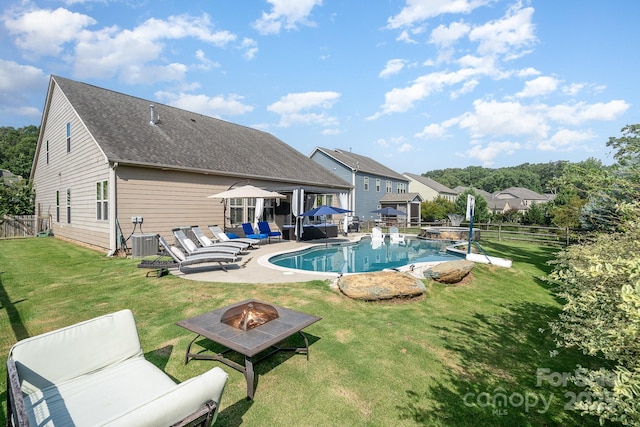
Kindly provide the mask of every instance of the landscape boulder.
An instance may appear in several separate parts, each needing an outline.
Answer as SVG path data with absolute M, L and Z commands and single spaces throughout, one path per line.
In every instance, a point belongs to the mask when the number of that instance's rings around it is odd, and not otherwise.
M 426 292 L 426 288 L 423 282 L 417 278 L 405 273 L 393 271 L 383 271 L 377 272 L 346 275 L 338 279 L 338 287 L 342 293 L 351 298 L 356 299 L 370 301 L 413 298 L 421 296 Z
M 458 260 L 454 261 L 448 261 L 440 263 L 432 267 L 428 268 L 424 271 L 424 277 L 443 283 L 448 284 L 458 283 L 470 273 L 474 266 L 474 262 L 465 260 Z

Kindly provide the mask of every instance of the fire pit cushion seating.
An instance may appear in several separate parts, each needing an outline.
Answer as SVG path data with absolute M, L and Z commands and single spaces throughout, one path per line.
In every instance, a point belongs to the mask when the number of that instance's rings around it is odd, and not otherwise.
M 185 423 L 195 417 L 205 426 L 214 422 L 228 376 L 221 368 L 217 367 L 178 385 L 166 374 L 144 358 L 133 316 L 130 310 L 125 309 L 57 330 L 22 340 L 12 347 L 7 365 L 9 381 L 7 386 L 8 406 L 8 420 L 14 419 L 14 425 L 46 426 L 53 425 L 166 426 Z

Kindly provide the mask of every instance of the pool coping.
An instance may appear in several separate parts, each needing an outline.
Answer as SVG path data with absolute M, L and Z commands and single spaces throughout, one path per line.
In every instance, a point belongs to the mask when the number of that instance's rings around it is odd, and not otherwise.
M 190 280 L 207 282 L 277 284 L 329 280 L 331 286 L 335 285 L 337 279 L 343 275 L 362 274 L 356 273 L 316 272 L 288 268 L 274 265 L 268 261 L 271 257 L 285 253 L 294 252 L 327 244 L 354 243 L 370 235 L 366 233 L 351 233 L 346 237 L 323 239 L 307 242 L 299 242 L 286 240 L 265 244 L 243 255 L 239 263 L 226 266 L 226 272 L 216 266 L 201 266 L 183 269 L 189 273 L 181 272 L 177 270 L 171 270 L 171 274 Z M 409 264 L 392 270 L 408 273 L 418 278 L 424 278 L 423 271 L 446 260 Z

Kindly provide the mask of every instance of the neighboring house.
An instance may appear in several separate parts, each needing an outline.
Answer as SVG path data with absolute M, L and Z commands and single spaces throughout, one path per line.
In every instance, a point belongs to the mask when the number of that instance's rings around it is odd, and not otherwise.
M 312 160 L 351 184 L 353 188 L 348 199 L 348 209 L 353 210 L 353 214 L 364 220 L 379 217 L 379 215 L 370 212 L 388 205 L 381 203 L 383 196 L 391 194 L 408 193 L 409 180 L 405 177 L 369 157 L 338 149 L 331 149 L 316 147 L 309 156 Z M 415 216 L 411 213 L 412 220 L 418 221 L 420 217 L 419 210 Z
M 430 178 L 425 176 L 407 173 L 402 174 L 409 180 L 409 191 L 412 192 L 419 193 L 424 201 L 432 201 L 439 197 L 441 197 L 453 203 L 454 203 L 458 195 L 454 190 Z
M 493 193 L 493 197 L 498 200 L 509 200 L 512 208 L 517 208 L 519 212 L 524 213 L 531 205 L 550 201 L 549 196 L 540 194 L 532 190 L 521 187 L 511 187 L 504 190 L 495 192 Z M 517 199 L 520 203 L 514 203 Z
M 399 223 L 404 223 L 406 221 L 414 225 L 420 226 L 422 221 L 421 216 L 420 205 L 424 200 L 419 193 L 411 192 L 406 193 L 389 193 L 384 195 L 380 200 L 379 208 L 391 207 L 400 211 L 407 212 L 410 214 L 406 216 L 400 216 L 396 218 L 392 217 L 388 217 L 387 219 L 392 218 L 397 219 Z M 372 217 L 373 214 L 369 214 L 369 219 L 374 219 L 377 217 Z
M 254 222 L 255 199 L 231 199 L 227 211 L 222 202 L 207 196 L 247 183 L 291 196 L 294 190 L 304 189 L 307 196 L 348 193 L 352 186 L 269 133 L 52 75 L 48 88 L 37 147 L 30 177 L 35 189 L 36 215 L 51 218 L 53 233 L 58 236 L 102 248 L 112 253 L 119 248 L 119 234 L 127 238 L 136 228 L 131 217 L 142 217 L 143 222 L 139 229 L 146 233 L 158 233 L 168 238 L 174 226 L 221 224 L 234 226 L 243 221 Z M 266 202 L 263 217 L 279 226 L 292 223 L 286 199 L 278 206 L 271 200 Z
M 534 191 L 521 187 L 511 187 L 504 190 L 495 192 L 492 194 L 483 190 L 473 189 L 488 201 L 488 210 L 493 214 L 498 213 L 505 213 L 512 210 L 516 210 L 520 213 L 524 213 L 532 204 L 548 202 L 553 199 L 553 195 L 542 195 Z M 468 189 L 470 187 L 459 187 L 453 189 L 459 194 Z
M 486 191 L 481 189 L 473 188 L 476 193 L 481 196 L 487 201 L 488 209 L 491 214 L 504 213 L 514 208 L 513 204 L 514 200 L 509 201 L 505 200 L 499 200 L 494 198 L 492 194 Z M 454 188 L 454 190 L 458 195 L 469 189 L 470 187 L 459 186 Z M 515 209 L 520 205 L 518 200 Z

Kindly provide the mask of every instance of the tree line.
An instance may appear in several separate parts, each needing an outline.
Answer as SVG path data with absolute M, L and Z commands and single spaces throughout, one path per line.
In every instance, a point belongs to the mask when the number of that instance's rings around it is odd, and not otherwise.
M 34 213 L 34 197 L 32 184 L 28 181 L 39 135 L 39 127 L 31 125 L 16 129 L 12 127 L 0 127 L 0 169 L 8 170 L 15 175 L 22 177 L 22 180 L 11 182 L 0 180 L 0 219 L 5 215 L 28 215 Z

